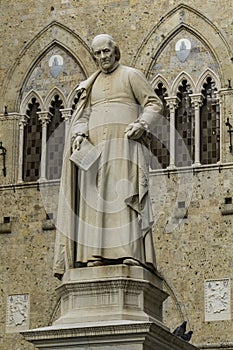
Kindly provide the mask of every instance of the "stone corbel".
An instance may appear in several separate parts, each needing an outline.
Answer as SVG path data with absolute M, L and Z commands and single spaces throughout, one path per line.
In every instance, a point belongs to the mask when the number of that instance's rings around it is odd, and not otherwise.
M 231 204 L 223 204 L 220 208 L 222 216 L 223 215 L 232 215 L 233 213 L 233 203 L 229 203 Z
M 10 217 L 4 217 L 4 219 L 2 223 L 0 223 L 0 234 L 7 234 L 11 233 L 12 228 L 12 224 L 10 220 Z

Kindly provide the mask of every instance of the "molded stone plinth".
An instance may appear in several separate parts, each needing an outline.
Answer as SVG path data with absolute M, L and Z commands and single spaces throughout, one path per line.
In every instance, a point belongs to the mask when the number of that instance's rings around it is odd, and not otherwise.
M 136 266 L 116 265 L 74 269 L 67 271 L 63 278 L 62 283 L 57 289 L 57 293 L 61 300 L 61 315 L 52 326 L 21 332 L 25 339 L 34 344 L 39 350 L 68 350 L 72 349 L 87 350 L 195 350 L 195 347 L 172 334 L 162 322 L 162 304 L 168 295 L 162 290 L 162 279 L 144 268 Z
M 152 322 L 122 321 L 109 321 L 75 325 L 55 325 L 50 327 L 27 331 L 22 333 L 26 340 L 34 344 L 39 350 L 69 350 L 73 349 L 86 350 L 197 350 L 197 348 L 174 335 L 159 325 Z
M 61 317 L 53 324 L 67 324 L 88 322 L 118 320 L 150 321 L 157 322 L 162 322 L 162 304 L 168 295 L 162 289 L 162 279 L 146 269 L 138 266 L 116 265 L 74 269 L 67 271 L 63 278 L 62 283 L 56 290 L 58 295 L 61 299 Z

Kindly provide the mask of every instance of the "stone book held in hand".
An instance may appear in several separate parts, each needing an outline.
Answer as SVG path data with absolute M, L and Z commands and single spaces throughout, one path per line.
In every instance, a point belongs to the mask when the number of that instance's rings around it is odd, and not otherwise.
M 85 138 L 83 142 L 82 142 L 79 150 L 75 149 L 71 156 L 70 155 L 70 160 L 75 163 L 78 167 L 85 171 L 87 171 L 95 162 L 99 157 L 101 153 L 100 149 L 99 148 L 94 146 Z

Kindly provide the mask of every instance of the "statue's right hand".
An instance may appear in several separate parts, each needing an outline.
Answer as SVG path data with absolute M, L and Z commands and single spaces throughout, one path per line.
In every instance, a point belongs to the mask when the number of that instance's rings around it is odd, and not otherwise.
M 79 150 L 81 146 L 81 144 L 83 141 L 84 137 L 80 135 L 78 135 L 74 140 L 72 146 L 72 151 L 73 153 L 75 149 Z

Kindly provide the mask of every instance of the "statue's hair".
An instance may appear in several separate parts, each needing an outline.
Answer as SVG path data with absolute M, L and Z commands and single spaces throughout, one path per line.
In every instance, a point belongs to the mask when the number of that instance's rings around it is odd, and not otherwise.
M 92 52 L 94 58 L 95 60 L 93 49 L 93 45 L 95 41 L 101 38 L 105 38 L 108 39 L 110 43 L 114 46 L 116 55 L 116 61 L 119 61 L 121 56 L 120 50 L 118 45 L 116 43 L 111 35 L 105 34 L 100 34 L 96 36 L 95 36 L 92 42 L 91 46 Z

